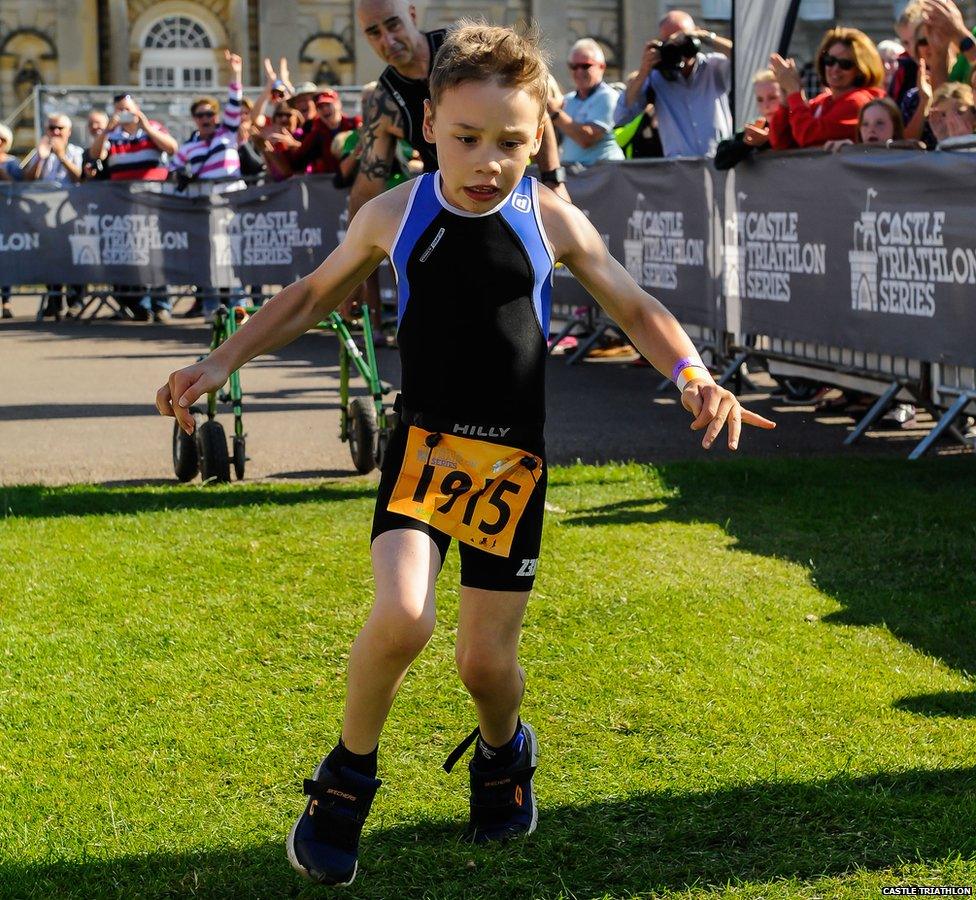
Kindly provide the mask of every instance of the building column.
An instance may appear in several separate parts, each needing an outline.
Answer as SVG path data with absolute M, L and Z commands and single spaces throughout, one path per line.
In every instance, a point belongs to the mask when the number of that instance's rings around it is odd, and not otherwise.
M 108 0 L 108 33 L 105 37 L 108 41 L 110 50 L 108 80 L 112 85 L 129 85 L 132 81 L 132 76 L 130 70 L 130 41 L 128 9 L 126 0 Z
M 63 84 L 89 84 L 98 82 L 99 50 L 97 28 L 91 27 L 78 29 L 78 22 L 96 23 L 98 19 L 97 0 L 83 0 L 76 2 L 69 0 L 56 0 L 55 43 L 58 56 L 58 81 Z
M 649 4 L 644 0 L 621 0 L 622 19 L 621 24 L 621 47 L 622 53 L 621 72 L 623 78 L 639 68 L 645 44 L 648 40 L 657 37 L 659 22 L 667 10 L 667 4 L 662 0 Z
M 248 4 L 247 0 L 230 0 L 229 6 L 228 37 L 230 50 L 241 56 L 243 62 L 242 77 L 244 84 L 252 83 L 252 73 L 249 56 L 250 44 L 249 35 Z M 263 67 L 257 83 L 263 84 L 264 80 Z
M 293 82 L 299 79 L 298 55 L 302 38 L 298 31 L 297 0 L 259 0 L 259 42 L 261 58 L 269 57 L 276 71 L 280 57 L 285 56 L 294 70 L 291 74 Z M 260 77 L 262 84 L 265 77 L 262 66 Z
M 561 85 L 565 82 L 565 64 L 570 47 L 566 25 L 566 11 L 562 0 L 531 0 L 530 14 L 540 28 L 543 46 L 550 52 L 553 73 Z

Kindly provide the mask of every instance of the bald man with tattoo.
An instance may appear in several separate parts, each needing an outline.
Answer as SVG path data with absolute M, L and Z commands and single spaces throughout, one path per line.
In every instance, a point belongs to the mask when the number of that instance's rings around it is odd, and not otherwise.
M 436 151 L 424 138 L 422 132 L 424 100 L 429 99 L 427 80 L 434 57 L 444 40 L 445 29 L 422 33 L 417 26 L 415 7 L 406 0 L 358 0 L 356 9 L 359 25 L 376 54 L 388 64 L 364 113 L 360 168 L 350 193 L 349 210 L 350 220 L 366 202 L 383 192 L 394 161 L 397 139 L 404 139 L 418 151 L 427 172 L 437 170 Z M 551 121 L 546 117 L 543 139 L 536 161 L 541 171 L 541 180 L 568 201 L 564 170 L 560 167 L 558 147 Z

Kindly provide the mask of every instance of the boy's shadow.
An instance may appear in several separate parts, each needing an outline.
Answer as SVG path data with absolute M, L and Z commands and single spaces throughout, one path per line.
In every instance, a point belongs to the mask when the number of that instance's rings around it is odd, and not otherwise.
M 965 825 L 976 812 L 976 768 L 918 770 L 797 783 L 765 782 L 701 793 L 650 792 L 625 799 L 541 809 L 538 832 L 526 840 L 482 849 L 459 842 L 461 822 L 427 821 L 373 829 L 365 836 L 359 877 L 345 897 L 475 897 L 632 895 L 639 892 L 677 890 L 742 881 L 758 884 L 791 878 L 806 880 L 843 875 L 857 868 L 871 872 L 912 862 L 925 864 L 954 857 L 970 858 L 976 850 L 976 833 Z M 282 841 L 240 848 L 192 853 L 159 853 L 73 863 L 0 863 L 0 884 L 13 889 L 11 896 L 132 896 L 277 897 L 322 895 L 289 868 L 282 843 L 289 823 L 282 823 Z

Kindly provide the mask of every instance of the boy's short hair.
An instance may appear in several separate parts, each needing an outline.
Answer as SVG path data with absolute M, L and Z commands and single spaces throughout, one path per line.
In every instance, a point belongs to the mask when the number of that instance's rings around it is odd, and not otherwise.
M 538 43 L 538 30 L 534 26 L 522 33 L 510 28 L 463 20 L 450 32 L 435 58 L 429 80 L 431 105 L 435 107 L 445 91 L 470 81 L 483 81 L 494 80 L 505 87 L 520 87 L 540 102 L 540 123 L 547 107 L 549 72 L 544 52 Z
M 751 80 L 753 85 L 761 83 L 772 82 L 777 82 L 776 74 L 770 69 L 768 68 L 757 71 L 753 76 Z

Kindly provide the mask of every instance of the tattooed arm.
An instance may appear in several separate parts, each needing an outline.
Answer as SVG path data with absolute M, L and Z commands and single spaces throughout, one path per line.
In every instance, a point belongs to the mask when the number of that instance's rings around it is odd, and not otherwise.
M 380 83 L 374 92 L 364 113 L 364 123 L 360 140 L 361 151 L 359 171 L 351 189 L 349 201 L 349 215 L 350 221 L 364 204 L 384 191 L 395 157 L 396 141 L 404 135 L 402 112 Z

